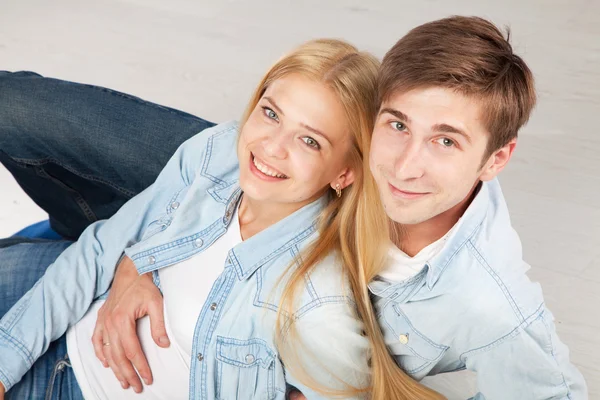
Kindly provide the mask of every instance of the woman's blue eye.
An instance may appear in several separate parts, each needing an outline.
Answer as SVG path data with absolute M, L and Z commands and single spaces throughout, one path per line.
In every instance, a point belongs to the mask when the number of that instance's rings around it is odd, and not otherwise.
M 311 137 L 307 136 L 302 138 L 302 140 L 309 146 L 316 149 L 320 149 L 320 146 L 318 142 L 314 139 Z
M 277 113 L 276 113 L 271 109 L 268 107 L 262 107 L 263 109 L 264 114 L 269 118 L 274 120 L 277 121 L 279 120 Z

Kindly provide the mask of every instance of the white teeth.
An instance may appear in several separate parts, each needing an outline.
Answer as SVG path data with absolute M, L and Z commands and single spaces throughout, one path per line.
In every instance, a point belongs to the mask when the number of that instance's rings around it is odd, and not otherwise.
M 263 173 L 264 174 L 272 177 L 283 178 L 287 178 L 286 176 L 277 172 L 273 170 L 267 166 L 261 163 L 254 157 L 253 158 L 253 162 L 257 169 Z

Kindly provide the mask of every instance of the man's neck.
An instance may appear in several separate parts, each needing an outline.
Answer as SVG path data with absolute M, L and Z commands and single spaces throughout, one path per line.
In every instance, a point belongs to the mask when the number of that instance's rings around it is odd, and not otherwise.
M 459 220 L 465 212 L 477 193 L 479 185 L 475 185 L 473 189 L 465 199 L 455 206 L 448 210 L 426 221 L 417 224 L 409 225 L 402 225 L 394 223 L 393 229 L 399 234 L 393 235 L 396 237 L 394 244 L 410 257 L 414 257 L 424 248 L 445 236 Z

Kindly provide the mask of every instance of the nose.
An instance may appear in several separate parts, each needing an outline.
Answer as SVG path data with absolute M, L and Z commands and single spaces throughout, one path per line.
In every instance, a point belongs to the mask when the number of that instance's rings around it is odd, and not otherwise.
M 265 154 L 266 155 L 275 159 L 285 159 L 287 156 L 287 145 L 289 140 L 288 135 L 283 131 L 279 130 L 272 133 L 265 137 L 262 142 Z
M 394 167 L 395 178 L 404 181 L 413 179 L 417 179 L 423 176 L 425 168 L 425 164 L 423 158 L 422 149 L 419 143 L 414 142 L 412 143 L 408 143 L 397 155 Z

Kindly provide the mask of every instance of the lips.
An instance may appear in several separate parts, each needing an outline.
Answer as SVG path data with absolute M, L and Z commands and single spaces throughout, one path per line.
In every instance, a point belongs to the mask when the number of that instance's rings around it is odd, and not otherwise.
M 251 161 L 253 165 L 256 169 L 258 171 L 267 177 L 281 179 L 287 179 L 288 177 L 273 167 L 267 164 L 263 161 L 259 159 L 253 154 L 251 154 Z
M 404 199 L 417 199 L 427 195 L 430 192 L 418 192 L 399 189 L 390 183 L 388 183 L 391 193 L 396 197 Z

